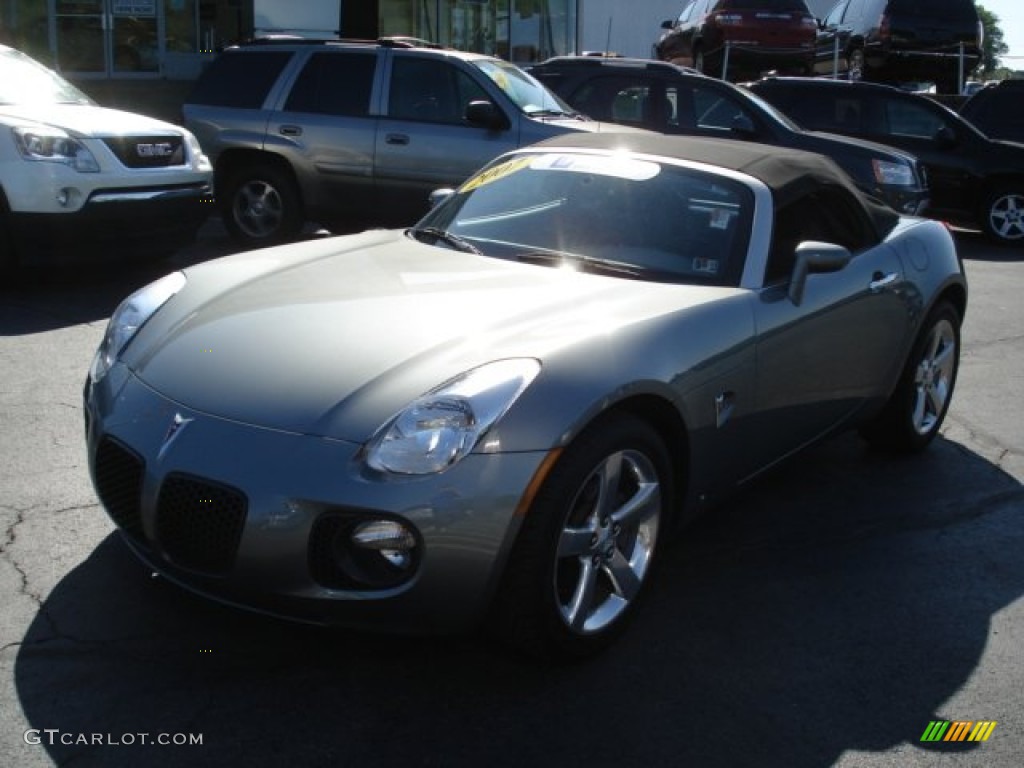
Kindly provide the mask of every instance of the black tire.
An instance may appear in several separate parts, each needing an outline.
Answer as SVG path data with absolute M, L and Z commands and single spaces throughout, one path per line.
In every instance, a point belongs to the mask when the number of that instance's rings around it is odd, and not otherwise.
M 979 223 L 984 234 L 992 241 L 1002 245 L 1020 246 L 1024 244 L 1024 180 L 1013 186 L 1001 185 L 985 197 L 979 212 Z
M 669 520 L 673 490 L 669 456 L 661 439 L 650 425 L 630 415 L 618 414 L 602 420 L 581 434 L 564 452 L 536 496 L 519 533 L 494 603 L 491 626 L 497 636 L 517 649 L 540 658 L 563 660 L 584 658 L 605 648 L 624 628 L 646 583 Z M 601 505 L 603 487 L 613 491 Z
M 0 195 L 0 278 L 3 282 L 0 286 L 12 281 L 17 276 L 18 268 L 18 260 L 8 222 L 8 211 L 2 195 Z
M 926 448 L 938 433 L 948 410 L 955 386 L 959 363 L 961 318 L 951 303 L 943 301 L 935 306 L 928 315 L 914 344 L 894 393 L 880 414 L 861 429 L 862 436 L 875 448 L 898 453 L 916 453 Z
M 257 164 L 252 166 L 239 168 L 229 174 L 218 197 L 224 225 L 234 239 L 244 247 L 256 248 L 295 240 L 304 225 L 304 214 L 298 188 L 291 172 L 274 164 Z

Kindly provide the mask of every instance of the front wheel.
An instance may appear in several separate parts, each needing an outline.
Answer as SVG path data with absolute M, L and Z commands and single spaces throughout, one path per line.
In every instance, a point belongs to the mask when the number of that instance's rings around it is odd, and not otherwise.
M 256 248 L 288 241 L 297 237 L 304 223 L 300 196 L 295 181 L 289 171 L 270 164 L 257 164 L 236 170 L 227 177 L 223 192 L 218 194 L 224 225 L 234 239 L 245 247 Z
M 961 319 L 955 308 L 948 302 L 941 302 L 929 313 L 907 361 L 899 382 L 889 402 L 875 420 L 862 428 L 861 434 L 874 447 L 901 453 L 913 453 L 923 450 L 937 435 L 950 405 L 958 370 L 960 350 L 960 329 Z
M 1003 245 L 1024 245 L 1024 182 L 1015 187 L 1000 187 L 986 197 L 980 212 L 980 222 L 982 230 L 989 239 Z
M 521 529 L 495 602 L 494 627 L 502 639 L 531 654 L 546 658 L 583 658 L 605 647 L 622 630 L 648 578 L 663 530 L 667 525 L 672 494 L 670 463 L 663 441 L 648 424 L 632 416 L 615 415 L 590 428 L 566 449 L 534 500 Z

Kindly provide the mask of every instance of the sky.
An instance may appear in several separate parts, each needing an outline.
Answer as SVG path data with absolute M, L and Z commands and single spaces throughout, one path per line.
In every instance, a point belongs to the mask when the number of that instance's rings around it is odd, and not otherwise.
M 1004 40 L 1009 48 L 1007 55 L 1001 58 L 1002 65 L 1012 69 L 1024 69 L 1024 2 L 1020 0 L 979 0 L 976 4 L 983 7 L 998 17 Z

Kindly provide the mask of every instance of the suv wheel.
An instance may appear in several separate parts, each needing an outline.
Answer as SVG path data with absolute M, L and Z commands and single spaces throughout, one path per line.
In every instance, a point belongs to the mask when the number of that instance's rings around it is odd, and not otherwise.
M 13 275 L 16 270 L 18 263 L 9 229 L 7 208 L 1 194 L 0 197 L 0 277 L 9 277 Z
M 1013 245 L 1024 245 L 1024 182 L 1011 186 L 1000 186 L 985 199 L 980 215 L 982 231 L 992 240 L 1000 244 Z
M 223 194 L 218 196 L 221 203 L 221 212 L 226 229 L 237 241 L 247 247 L 259 247 L 296 239 L 305 221 L 299 193 L 294 180 L 289 172 L 271 164 L 258 164 L 233 171 L 227 178 Z

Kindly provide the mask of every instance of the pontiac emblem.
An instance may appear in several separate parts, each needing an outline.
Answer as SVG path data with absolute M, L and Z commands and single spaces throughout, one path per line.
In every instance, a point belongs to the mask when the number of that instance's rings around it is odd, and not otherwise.
M 164 436 L 162 443 L 157 456 L 158 461 L 162 459 L 167 451 L 175 440 L 182 432 L 194 419 L 183 417 L 180 413 L 176 413 Z

